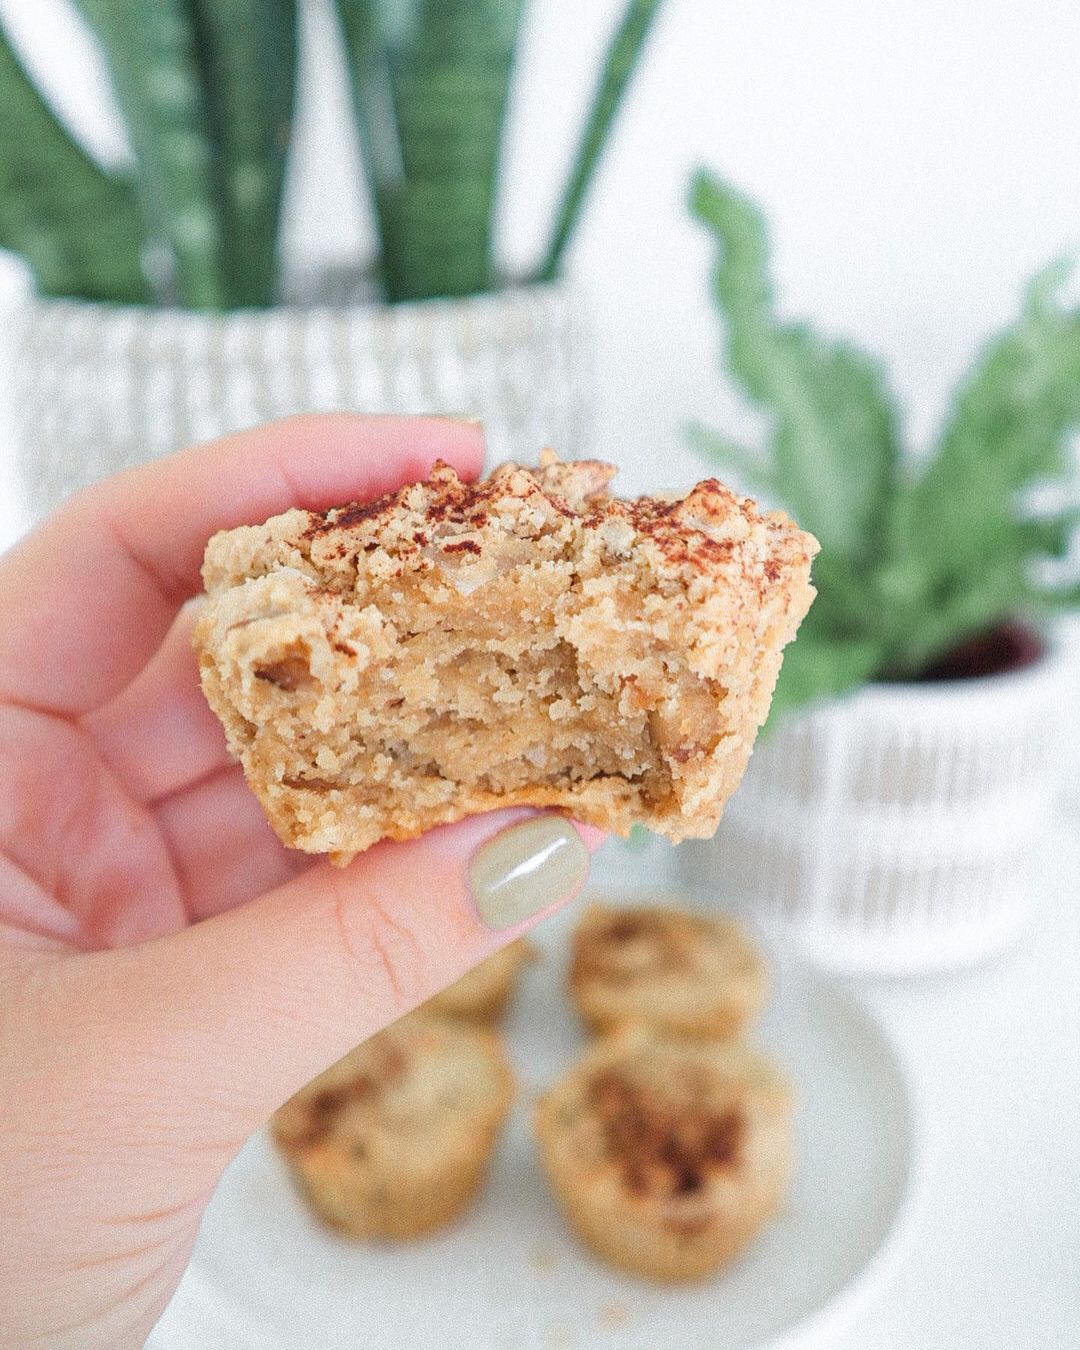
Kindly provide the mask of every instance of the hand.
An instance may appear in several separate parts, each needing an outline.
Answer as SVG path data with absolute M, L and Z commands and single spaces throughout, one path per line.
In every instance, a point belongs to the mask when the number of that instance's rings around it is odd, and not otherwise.
M 440 455 L 469 478 L 479 472 L 483 450 L 480 428 L 452 420 L 340 417 L 289 420 L 139 468 L 80 494 L 0 561 L 0 1336 L 0 1346 L 119 1348 L 141 1345 L 180 1280 L 205 1206 L 223 1169 L 246 1139 L 283 1100 L 348 1049 L 447 985 L 568 898 L 565 869 L 540 913 L 499 932 L 485 928 L 468 889 L 468 860 L 495 834 L 522 848 L 521 811 L 477 817 L 405 844 L 380 843 L 343 871 L 285 850 L 271 833 L 199 691 L 187 599 L 198 592 L 202 548 L 212 532 L 298 506 L 315 509 L 379 493 L 423 476 Z M 578 835 L 569 832 L 565 847 L 585 859 Z

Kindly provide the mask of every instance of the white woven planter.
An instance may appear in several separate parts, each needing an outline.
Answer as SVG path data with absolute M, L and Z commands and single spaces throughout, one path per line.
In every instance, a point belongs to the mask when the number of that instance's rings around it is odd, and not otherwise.
M 570 456 L 580 450 L 586 429 L 587 380 L 582 357 L 582 325 L 575 297 L 560 285 L 511 288 L 490 295 L 385 306 L 360 302 L 214 315 L 32 298 L 15 309 L 12 380 L 14 431 L 32 509 L 39 515 L 74 490 L 111 472 L 186 445 L 292 413 L 313 411 L 446 412 L 474 415 L 486 424 L 490 457 L 532 459 L 545 443 Z
M 926 971 L 966 963 L 1004 946 L 1022 926 L 1044 883 L 1045 843 L 1055 806 L 1066 664 L 1055 651 L 1026 671 L 980 679 L 920 685 L 878 685 L 788 721 L 758 746 L 713 842 L 684 849 L 683 864 L 697 884 L 746 909 L 765 929 L 794 942 L 811 961 L 834 971 L 900 973 Z

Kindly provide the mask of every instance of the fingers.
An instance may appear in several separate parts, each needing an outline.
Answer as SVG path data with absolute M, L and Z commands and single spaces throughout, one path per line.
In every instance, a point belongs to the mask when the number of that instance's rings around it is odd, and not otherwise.
M 220 723 L 208 705 L 200 689 L 197 658 L 190 641 L 196 610 L 193 601 L 181 609 L 158 650 L 131 683 L 105 705 L 88 713 L 81 721 L 106 761 L 135 797 L 144 802 L 160 801 L 232 763 Z
M 378 844 L 344 870 L 321 863 L 257 900 L 151 944 L 81 959 L 80 1025 L 128 1069 L 132 1063 L 169 1065 L 162 1111 L 191 1113 L 191 1135 L 205 1143 L 228 1134 L 237 1144 L 295 1090 L 357 1043 L 419 1004 L 576 894 L 587 873 L 587 852 L 580 833 L 560 818 L 517 812 L 499 812 L 440 828 L 413 842 Z
M 104 765 L 88 739 L 69 722 L 24 708 L 0 705 L 0 851 L 48 899 L 38 906 L 31 922 L 38 933 L 89 947 L 109 947 L 143 941 L 170 931 L 187 922 L 173 867 L 151 811 L 130 797 Z M 10 892 L 0 886 L 0 919 L 14 924 L 32 896 L 21 886 Z
M 230 765 L 186 789 L 165 799 L 154 808 L 155 817 L 166 842 L 189 917 L 195 922 L 252 900 L 313 866 L 313 857 L 284 847 L 273 833 L 254 794 L 248 788 L 239 765 Z
M 425 476 L 439 456 L 470 477 L 479 471 L 484 449 L 480 426 L 452 419 L 330 415 L 291 419 L 211 443 L 121 474 L 81 493 L 0 560 L 0 626 L 6 638 L 0 657 L 0 698 L 68 715 L 80 715 L 106 702 L 134 677 L 160 642 L 182 601 L 199 589 L 199 570 L 206 539 L 218 529 L 259 521 L 294 506 L 316 509 L 372 496 Z

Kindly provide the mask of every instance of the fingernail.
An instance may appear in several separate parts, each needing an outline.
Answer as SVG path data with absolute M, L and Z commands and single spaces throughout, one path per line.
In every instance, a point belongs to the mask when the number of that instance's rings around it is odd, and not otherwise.
M 473 857 L 469 869 L 471 891 L 480 917 L 488 928 L 496 931 L 512 927 L 575 892 L 585 880 L 589 867 L 588 853 L 577 831 L 570 822 L 556 816 L 538 816 L 505 829 L 480 848 Z

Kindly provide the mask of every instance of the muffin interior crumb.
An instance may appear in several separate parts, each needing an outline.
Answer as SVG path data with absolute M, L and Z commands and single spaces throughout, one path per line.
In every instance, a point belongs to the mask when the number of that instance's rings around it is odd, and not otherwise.
M 624 833 L 638 821 L 678 838 L 712 832 L 766 710 L 781 651 L 813 595 L 806 578 L 814 544 L 783 516 L 768 515 L 711 479 L 676 501 L 647 497 L 625 502 L 605 495 L 612 468 L 589 460 L 567 465 L 548 455 L 534 471 L 506 465 L 479 485 L 464 484 L 444 465 L 427 480 L 375 502 L 316 513 L 297 511 L 217 536 L 208 547 L 203 576 L 211 599 L 196 630 L 204 688 L 280 836 L 312 852 L 358 851 L 386 834 L 401 839 L 468 812 L 516 803 L 563 806 L 590 823 Z

